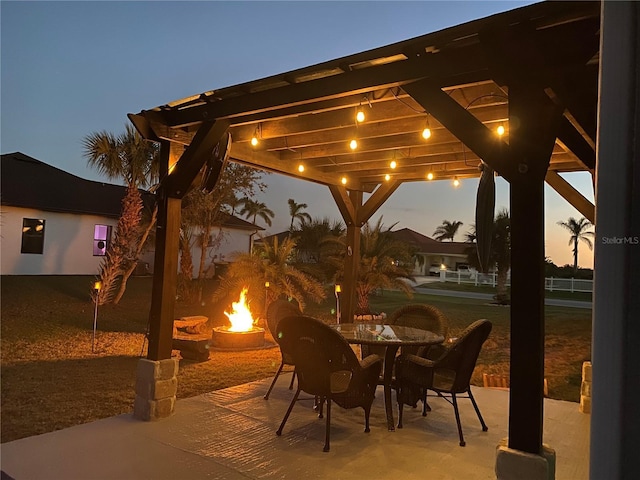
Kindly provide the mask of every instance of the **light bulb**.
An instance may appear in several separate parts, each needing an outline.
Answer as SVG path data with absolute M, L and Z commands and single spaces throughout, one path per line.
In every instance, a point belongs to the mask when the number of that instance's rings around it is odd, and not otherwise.
M 363 111 L 362 110 L 358 110 L 356 114 L 356 118 L 357 122 L 363 122 L 365 119 L 365 115 Z
M 456 178 L 458 177 L 454 177 L 453 183 L 454 187 L 458 187 L 460 185 L 460 181 Z
M 251 145 L 253 146 L 257 146 L 258 142 L 258 141 L 257 137 L 253 136 L 255 137 L 252 137 L 251 141 Z
M 388 181 L 390 180 L 391 176 L 388 174 L 385 175 L 385 180 Z
M 342 177 L 341 179 L 341 183 L 344 185 L 346 185 L 347 181 L 347 178 L 346 177 Z
M 431 131 L 429 127 L 427 127 L 423 130 L 422 135 L 422 136 L 425 140 L 426 139 L 430 138 L 431 134 Z
M 394 160 L 393 159 L 390 163 L 390 167 L 391 169 L 395 169 L 397 166 L 397 162 Z
M 429 172 L 426 177 L 428 181 L 429 180 L 432 180 L 434 177 L 433 173 Z
M 352 150 L 354 150 L 358 147 L 358 143 L 357 140 L 353 139 L 354 140 L 351 140 L 349 145 Z
M 301 173 L 304 172 L 305 168 L 304 165 L 300 164 L 298 167 L 298 171 Z
M 501 123 L 497 128 L 497 134 L 500 136 L 504 135 L 505 131 L 505 129 L 503 125 Z

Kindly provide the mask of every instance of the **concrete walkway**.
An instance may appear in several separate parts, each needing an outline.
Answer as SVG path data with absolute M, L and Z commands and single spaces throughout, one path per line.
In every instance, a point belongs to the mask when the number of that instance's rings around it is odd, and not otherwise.
M 287 388 L 290 377 L 284 374 L 268 402 L 262 398 L 271 379 L 263 380 L 178 401 L 173 417 L 155 422 L 140 422 L 126 414 L 0 445 L 2 472 L 17 480 L 162 479 L 346 479 L 464 479 L 494 479 L 495 447 L 507 435 L 508 417 L 508 392 L 475 387 L 473 391 L 489 429 L 483 433 L 470 401 L 459 400 L 462 421 L 467 447 L 459 447 L 453 408 L 446 401 L 436 398 L 429 400 L 433 410 L 425 419 L 418 409 L 407 408 L 404 429 L 387 432 L 381 390 L 377 396 L 371 415 L 371 433 L 363 434 L 363 413 L 361 409 L 347 410 L 332 408 L 331 452 L 323 453 L 324 420 L 319 420 L 311 408 L 311 400 L 298 402 L 280 438 L 275 433 L 293 394 Z M 545 399 L 544 441 L 557 451 L 557 479 L 588 479 L 589 416 L 579 413 L 577 403 Z

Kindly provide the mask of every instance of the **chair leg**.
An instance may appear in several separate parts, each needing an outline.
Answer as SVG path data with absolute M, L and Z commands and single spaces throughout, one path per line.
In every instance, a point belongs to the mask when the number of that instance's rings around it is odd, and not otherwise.
M 293 388 L 293 386 L 296 375 L 295 369 L 294 369 L 291 380 L 289 387 L 289 390 L 292 390 Z
M 471 392 L 471 391 L 470 387 L 468 390 L 468 394 L 470 399 L 471 400 L 478 417 L 482 426 L 482 430 L 486 432 L 487 430 L 488 432 L 488 428 L 484 421 L 476 402 Z
M 330 428 L 331 406 L 331 399 L 327 397 L 327 404 L 326 427 L 326 431 L 325 444 L 323 450 L 324 452 L 328 452 L 330 449 Z
M 399 429 L 403 428 L 402 420 L 403 418 L 403 388 L 399 385 L 398 388 L 396 392 L 397 401 L 398 405 L 398 421 L 397 428 Z
M 427 395 L 428 389 L 425 388 L 422 396 L 423 406 L 422 417 L 427 416 L 427 412 L 431 411 L 431 407 L 429 405 L 427 401 Z
M 370 431 L 370 415 L 371 405 L 367 406 L 369 407 L 364 407 L 365 415 L 365 428 L 364 432 L 367 433 L 371 432 Z
M 463 435 L 460 419 L 459 413 L 456 396 L 455 393 L 452 393 L 452 401 L 454 409 L 457 425 L 460 441 L 460 446 L 465 446 L 466 444 L 464 440 Z
M 270 394 L 278 378 L 282 371 L 284 364 L 282 361 L 274 377 L 268 390 L 263 398 L 266 400 L 268 400 Z
M 318 413 L 318 418 L 324 418 L 323 411 L 325 401 L 325 397 L 320 397 L 316 396 L 314 400 L 316 404 L 316 409 Z
M 293 407 L 297 400 L 300 393 L 300 388 L 298 388 L 295 393 L 293 398 L 281 423 L 281 424 L 276 433 L 279 437 L 282 433 L 282 431 L 291 412 Z

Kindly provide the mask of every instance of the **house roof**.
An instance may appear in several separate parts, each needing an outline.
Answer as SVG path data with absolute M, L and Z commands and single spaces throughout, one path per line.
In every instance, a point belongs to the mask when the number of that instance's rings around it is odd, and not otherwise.
M 34 209 L 53 212 L 96 215 L 114 218 L 119 218 L 121 211 L 121 203 L 127 187 L 83 179 L 20 152 L 1 155 L 1 176 L 0 197 L 2 205 Z M 223 213 L 222 227 L 244 230 L 265 230 L 260 227 L 237 217 Z M 145 203 L 151 203 L 153 198 L 151 194 L 144 192 Z
M 441 242 L 407 228 L 405 228 L 391 232 L 394 237 L 409 244 L 420 253 L 427 254 L 458 255 L 466 255 L 466 251 L 471 245 L 470 243 L 460 242 Z
M 0 197 L 2 205 L 36 209 L 46 211 L 80 214 L 87 214 L 118 218 L 121 211 L 121 202 L 127 187 L 83 179 L 24 154 L 19 152 L 1 155 L 1 176 Z

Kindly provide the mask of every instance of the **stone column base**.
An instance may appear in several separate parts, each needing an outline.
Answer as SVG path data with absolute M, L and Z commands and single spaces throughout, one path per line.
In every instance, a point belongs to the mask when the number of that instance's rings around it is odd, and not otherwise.
M 137 366 L 136 393 L 134 405 L 134 417 L 143 421 L 156 420 L 170 416 L 174 411 L 177 389 L 177 376 L 179 361 L 176 357 L 157 361 L 145 359 L 140 359 Z
M 495 471 L 497 480 L 555 480 L 555 451 L 548 446 L 543 444 L 541 456 L 509 448 L 507 438 L 504 438 L 497 447 L 497 451 Z

